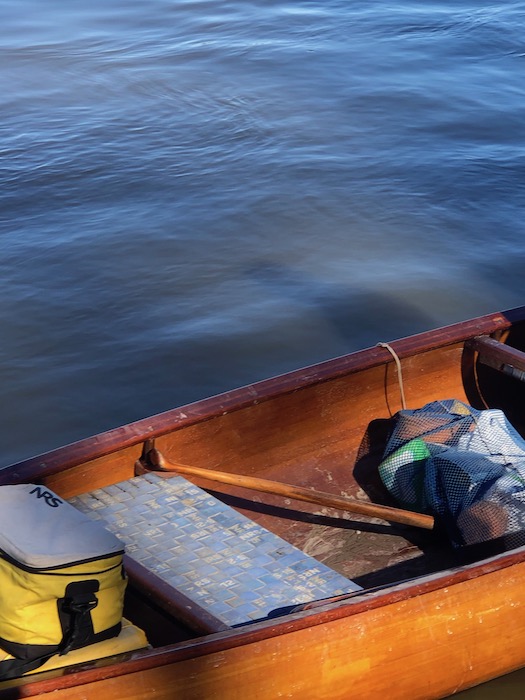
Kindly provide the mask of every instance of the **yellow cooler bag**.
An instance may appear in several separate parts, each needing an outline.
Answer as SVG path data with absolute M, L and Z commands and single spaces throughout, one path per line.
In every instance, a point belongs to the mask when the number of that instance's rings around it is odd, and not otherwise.
M 126 581 L 123 565 L 123 545 L 115 536 L 43 486 L 22 484 L 0 486 L 0 647 L 15 658 L 0 662 L 0 680 L 15 677 L 39 667 L 55 654 L 60 654 L 117 636 L 120 632 Z

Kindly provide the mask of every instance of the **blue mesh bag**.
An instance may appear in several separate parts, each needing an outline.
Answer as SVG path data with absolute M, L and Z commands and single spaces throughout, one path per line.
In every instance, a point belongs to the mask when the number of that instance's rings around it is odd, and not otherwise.
M 393 431 L 388 441 L 379 470 L 384 485 L 396 500 L 405 508 L 434 515 L 443 525 L 453 545 L 458 546 L 476 544 L 525 532 L 525 442 L 499 409 L 477 410 L 458 400 L 446 400 L 428 404 L 418 410 L 404 410 L 396 414 Z

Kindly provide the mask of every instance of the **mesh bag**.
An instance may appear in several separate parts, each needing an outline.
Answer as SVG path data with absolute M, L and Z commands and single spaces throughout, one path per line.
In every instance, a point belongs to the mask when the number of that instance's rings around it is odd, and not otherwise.
M 479 411 L 457 400 L 447 400 L 428 404 L 418 410 L 404 410 L 396 414 L 394 428 L 386 447 L 379 471 L 382 481 L 388 490 L 404 508 L 433 514 L 442 524 L 454 546 L 470 545 L 525 532 L 525 442 L 507 420 L 502 411 L 495 409 Z

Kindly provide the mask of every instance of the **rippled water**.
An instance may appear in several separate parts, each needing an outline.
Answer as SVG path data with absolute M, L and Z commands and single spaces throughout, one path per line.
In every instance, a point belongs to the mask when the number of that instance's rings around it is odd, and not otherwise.
M 0 350 L 2 465 L 187 401 L 374 343 L 524 302 L 524 172 L 525 160 L 524 3 L 339 1 L 277 0 L 90 0 L 5 0 L 0 4 L 2 69 L 0 76 L 1 345 Z

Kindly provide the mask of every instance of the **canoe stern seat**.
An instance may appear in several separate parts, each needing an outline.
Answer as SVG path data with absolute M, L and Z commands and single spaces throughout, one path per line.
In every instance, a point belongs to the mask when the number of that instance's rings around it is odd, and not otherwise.
M 280 608 L 360 590 L 359 586 L 241 514 L 181 476 L 166 478 L 150 473 L 70 499 L 70 503 L 94 519 L 101 520 L 125 545 L 128 556 L 229 627 L 233 627 L 266 618 Z

